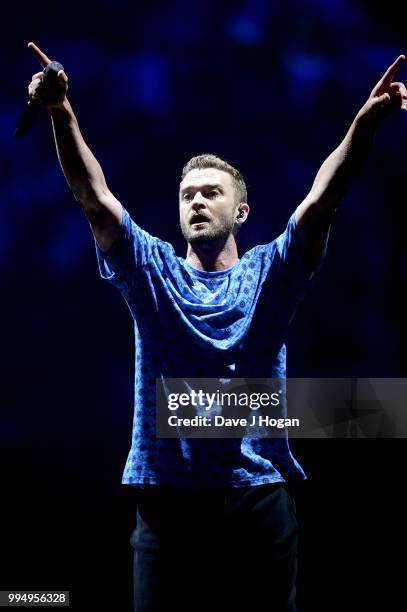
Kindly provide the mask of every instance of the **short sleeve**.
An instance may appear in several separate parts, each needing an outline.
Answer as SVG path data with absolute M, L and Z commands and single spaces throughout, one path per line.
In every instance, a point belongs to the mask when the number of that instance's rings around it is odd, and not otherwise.
M 131 289 L 137 270 L 143 267 L 150 258 L 155 238 L 139 227 L 131 218 L 127 210 L 122 206 L 122 220 L 119 235 L 111 249 L 106 252 L 102 252 L 95 238 L 96 252 L 100 276 L 118 288 L 124 295 L 128 295 Z
M 319 256 L 316 260 L 311 270 L 305 275 L 300 240 L 298 233 L 298 229 L 294 212 L 289 219 L 286 229 L 275 241 L 276 250 L 279 256 L 281 271 L 286 273 L 293 282 L 303 283 L 306 287 L 313 282 L 320 269 L 326 254 L 329 232 L 323 248 Z

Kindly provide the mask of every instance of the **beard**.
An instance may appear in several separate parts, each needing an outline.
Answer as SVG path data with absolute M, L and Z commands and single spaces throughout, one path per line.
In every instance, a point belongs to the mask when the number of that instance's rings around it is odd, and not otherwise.
M 218 219 L 212 219 L 205 223 L 203 223 L 201 227 L 197 228 L 186 222 L 180 222 L 181 231 L 187 243 L 194 245 L 208 245 L 216 243 L 221 241 L 225 241 L 232 232 L 234 227 L 235 221 L 234 215 Z

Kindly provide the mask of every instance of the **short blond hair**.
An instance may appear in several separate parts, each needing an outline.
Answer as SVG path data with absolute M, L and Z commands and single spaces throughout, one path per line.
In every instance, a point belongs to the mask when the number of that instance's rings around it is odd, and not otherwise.
M 243 202 L 247 202 L 247 190 L 245 182 L 240 172 L 226 161 L 213 154 L 202 154 L 191 158 L 183 168 L 181 178 L 181 182 L 191 170 L 213 168 L 229 173 L 233 179 L 233 184 L 235 192 L 235 202 L 237 206 Z

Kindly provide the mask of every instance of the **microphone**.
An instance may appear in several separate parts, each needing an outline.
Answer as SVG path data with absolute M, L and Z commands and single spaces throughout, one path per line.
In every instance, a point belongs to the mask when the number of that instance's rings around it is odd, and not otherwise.
M 20 139 L 27 134 L 34 124 L 40 112 L 42 105 L 37 99 L 30 99 L 26 107 L 22 113 L 15 129 L 15 138 Z M 64 70 L 62 64 L 56 61 L 51 61 L 45 68 L 43 72 L 43 83 L 48 92 L 52 92 L 58 84 L 58 73 L 60 70 Z

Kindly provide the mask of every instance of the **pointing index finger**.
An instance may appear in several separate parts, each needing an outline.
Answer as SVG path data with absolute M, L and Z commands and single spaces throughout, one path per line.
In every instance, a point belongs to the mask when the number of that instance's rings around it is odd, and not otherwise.
M 32 50 L 35 56 L 44 69 L 51 61 L 33 42 L 29 42 L 27 46 L 28 46 L 28 48 Z
M 383 84 L 390 84 L 397 71 L 405 59 L 405 55 L 399 55 L 397 59 L 389 67 L 384 74 L 381 80 L 382 85 Z

